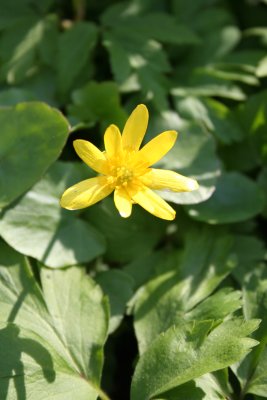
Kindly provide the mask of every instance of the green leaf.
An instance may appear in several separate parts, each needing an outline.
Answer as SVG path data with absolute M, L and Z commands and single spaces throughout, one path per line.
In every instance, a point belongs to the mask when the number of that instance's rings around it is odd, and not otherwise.
M 196 18 L 197 15 L 201 20 L 203 12 L 204 13 L 210 9 L 214 10 L 216 8 L 212 7 L 218 4 L 220 0 L 203 0 L 200 2 L 194 2 L 191 4 L 186 0 L 177 0 L 172 2 L 172 9 L 175 14 L 187 22 L 192 24 L 197 23 Z
M 267 397 L 267 379 L 266 375 L 267 361 L 267 348 L 266 345 L 264 349 L 262 352 L 254 371 L 253 370 L 253 374 L 250 378 L 249 384 L 247 385 L 246 389 L 246 393 L 250 393 L 261 396 L 265 398 Z
M 110 305 L 110 310 L 109 333 L 111 333 L 117 329 L 121 322 L 126 309 L 126 305 L 129 300 L 133 294 L 133 290 L 134 282 L 130 275 L 123 271 L 116 269 L 105 271 L 98 273 L 95 277 L 95 281 L 99 284 L 103 291 L 108 297 Z
M 225 173 L 219 178 L 215 192 L 208 200 L 200 204 L 190 206 L 186 206 L 186 210 L 192 218 L 212 224 L 231 223 L 245 220 L 255 216 L 261 212 L 264 206 L 264 199 L 263 194 L 258 185 L 244 175 L 235 172 L 231 173 Z
M 256 75 L 260 78 L 266 77 L 267 75 L 267 56 L 263 57 L 259 63 L 258 67 L 257 68 Z
M 170 71 L 170 66 L 167 56 L 162 47 L 161 44 L 153 40 L 146 39 L 146 40 L 138 35 L 135 31 L 130 31 L 126 29 L 123 31 L 114 31 L 105 33 L 103 42 L 109 52 L 112 70 L 116 80 L 120 85 L 123 90 L 126 81 L 134 71 L 136 73 L 139 86 L 142 91 L 142 88 L 139 81 L 139 70 L 144 68 L 146 72 L 148 69 L 153 75 L 157 74 L 161 76 L 161 80 L 167 79 L 163 74 Z
M 258 183 L 262 190 L 265 196 L 265 206 L 263 212 L 264 217 L 266 217 L 267 219 L 267 168 L 263 168 L 258 178 Z
M 63 210 L 59 204 L 59 198 L 65 189 L 78 181 L 85 179 L 87 170 L 86 166 L 76 163 L 61 163 L 59 162 L 54 164 L 40 182 L 39 182 L 17 202 L 4 211 L 0 223 L 0 233 L 4 240 L 21 253 L 33 257 L 51 267 L 61 267 L 90 261 L 101 254 L 105 252 L 105 242 L 103 236 L 88 223 L 77 217 L 77 213 L 71 211 Z
M 121 262 L 128 262 L 134 259 L 139 255 L 149 254 L 153 248 L 159 241 L 163 234 L 166 226 L 166 222 L 161 220 L 157 220 L 138 206 L 135 206 L 131 218 L 127 219 L 122 219 L 114 205 L 113 199 L 109 198 L 100 203 L 88 208 L 85 212 L 85 218 L 101 232 L 105 236 L 107 243 L 107 249 L 105 255 L 109 261 Z
M 103 18 L 105 24 L 110 25 L 103 37 L 103 43 L 106 47 L 110 55 L 111 66 L 115 79 L 119 83 L 121 91 L 130 91 L 138 89 L 142 91 L 143 96 L 149 100 L 151 100 L 158 109 L 165 109 L 169 106 L 167 97 L 170 85 L 165 73 L 170 71 L 170 67 L 167 55 L 159 42 L 154 39 L 155 32 L 159 32 L 159 29 L 149 31 L 149 26 L 145 20 L 146 16 L 138 17 L 130 15 L 126 12 L 126 19 L 124 13 L 118 16 L 112 12 L 111 16 Z M 133 73 L 135 80 L 134 88 L 129 84 L 129 80 L 133 79 Z M 140 32 L 143 26 L 145 33 Z M 136 30 L 136 23 L 140 29 Z M 133 24 L 133 29 L 129 28 Z
M 177 109 L 182 117 L 188 118 L 202 124 L 215 135 L 218 140 L 224 143 L 229 143 L 239 141 L 243 138 L 244 134 L 235 117 L 228 107 L 221 103 L 212 99 L 203 99 L 191 97 L 187 97 L 180 100 L 177 99 L 176 103 Z
M 116 38 L 116 36 L 111 34 L 108 32 L 103 35 L 103 44 L 109 53 L 112 72 L 116 82 L 121 83 L 125 82 L 130 75 L 132 71 L 132 69 L 129 56 L 128 55 L 124 48 L 123 43 L 120 43 L 120 40 Z
M 266 397 L 267 389 L 266 369 L 267 341 L 267 275 L 265 265 L 256 261 L 254 257 L 254 261 L 250 259 L 250 268 L 243 272 L 241 276 L 242 283 L 243 299 L 244 305 L 243 312 L 246 319 L 253 317 L 261 318 L 261 324 L 259 330 L 254 335 L 255 339 L 260 341 L 259 347 L 250 353 L 244 360 L 233 367 L 233 369 L 240 383 L 243 393 L 251 393 L 265 397 Z M 242 268 L 242 258 L 239 262 Z
M 245 277 L 251 272 L 251 265 L 259 265 L 260 263 L 265 257 L 266 250 L 264 246 L 264 242 L 258 239 L 256 236 L 240 234 L 235 234 L 234 239 L 234 243 L 232 251 L 234 256 L 236 260 L 236 266 L 232 273 L 241 287 L 243 285 Z
M 46 67 L 49 66 L 54 69 L 55 63 L 56 58 L 57 60 L 58 50 L 59 31 L 58 29 L 59 23 L 57 15 L 48 15 L 44 21 L 43 32 L 43 36 L 41 41 L 38 47 L 38 55 L 40 56 L 40 60 L 44 63 Z
M 204 230 L 195 230 L 186 236 L 186 246 L 179 262 L 171 270 L 162 272 L 158 276 L 154 277 L 145 285 L 141 289 L 135 300 L 134 315 L 135 320 L 134 324 L 140 353 L 143 353 L 160 333 L 166 331 L 171 325 L 182 325 L 186 320 L 222 319 L 235 310 L 240 307 L 239 293 L 226 289 L 222 290 L 207 298 L 230 272 L 234 266 L 231 254 L 232 242 L 231 236 L 220 234 L 219 230 L 215 233 L 211 228 Z
M 47 305 L 48 311 L 52 318 L 53 323 L 62 339 L 64 344 L 69 350 L 79 367 L 79 371 L 85 376 L 90 376 L 91 381 L 96 383 L 100 380 L 103 361 L 103 350 L 102 346 L 106 339 L 108 319 L 108 309 L 102 292 L 95 282 L 88 277 L 83 269 L 79 267 L 73 267 L 66 270 L 53 270 L 45 268 L 41 268 L 41 281 L 45 300 Z
M 267 102 L 267 90 L 263 90 L 249 97 L 244 104 L 240 104 L 235 111 L 235 115 L 244 133 L 244 138 L 242 142 L 221 149 L 221 157 L 223 158 L 224 162 L 228 169 L 242 171 L 249 171 L 259 166 L 266 158 L 267 151 L 266 147 L 267 139 L 266 129 L 267 113 L 266 100 Z
M 226 145 L 220 148 L 220 156 L 227 170 L 242 172 L 247 172 L 251 171 L 259 166 L 260 162 L 260 157 L 258 149 L 256 148 L 254 140 L 248 137 L 246 132 L 245 137 L 242 141 L 237 143 L 233 143 L 229 145 Z
M 91 53 L 95 46 L 97 38 L 97 29 L 96 25 L 90 22 L 77 22 L 69 29 L 62 34 L 59 39 L 59 51 L 57 63 L 58 83 L 60 92 L 64 94 L 69 91 L 77 79 L 79 75 L 87 63 L 91 54 Z
M 24 80 L 30 75 L 31 75 L 36 62 L 37 51 L 40 44 L 42 42 L 45 31 L 46 23 L 47 25 L 46 19 L 41 20 L 36 17 L 29 17 L 23 19 L 14 26 L 4 32 L 3 36 L 0 42 L 0 49 L 3 56 L 3 64 L 0 76 L 3 79 L 7 80 L 8 83 L 13 84 L 19 83 Z
M 230 67 L 222 63 L 214 63 L 213 65 L 197 69 L 195 74 L 195 78 L 193 75 L 193 81 L 203 80 L 204 82 L 209 79 L 216 78 L 214 79 L 219 79 L 223 81 L 239 81 L 245 84 L 255 86 L 259 86 L 260 82 L 254 73 L 250 73 L 246 72 L 241 69 L 236 71 L 236 68 L 231 69 Z
M 259 165 L 262 159 L 266 159 L 267 149 L 266 151 L 267 135 L 266 131 L 267 113 L 267 90 L 263 90 L 254 95 L 249 97 L 249 99 L 243 104 L 239 106 L 236 114 L 244 131 L 246 132 L 246 140 L 248 144 L 252 147 L 252 151 L 257 154 L 254 156 Z
M 47 67 L 46 67 L 39 70 L 38 73 L 33 76 L 23 83 L 22 87 L 26 90 L 31 92 L 35 97 L 35 98 L 39 100 L 47 103 L 51 106 L 59 108 L 58 95 L 56 84 L 56 76 L 53 70 Z
M 212 136 L 210 135 L 196 123 L 181 121 L 177 114 L 168 110 L 157 116 L 152 116 L 149 125 L 149 131 L 154 134 L 169 129 L 175 129 L 180 133 L 174 146 L 166 156 L 156 164 L 156 167 L 176 171 L 184 176 L 196 178 L 200 186 L 198 190 L 192 192 L 178 193 L 171 192 L 166 190 L 160 191 L 160 193 L 164 199 L 180 204 L 193 204 L 201 202 L 209 198 L 212 194 L 215 188 L 215 184 L 220 172 L 220 164 L 215 152 L 215 142 Z
M 204 400 L 224 400 L 232 397 L 232 389 L 229 383 L 228 369 L 227 368 L 211 373 L 206 374 L 196 379 L 195 380 L 197 388 L 201 388 L 205 395 Z
M 37 100 L 33 93 L 30 92 L 30 91 L 18 88 L 9 88 L 11 89 L 7 89 L 0 92 L 0 106 L 14 106 L 21 102 Z
M 0 144 L 0 208 L 5 206 L 31 187 L 36 182 L 37 182 L 50 165 L 57 159 L 65 143 L 68 133 L 68 124 L 65 118 L 56 110 L 42 103 L 22 103 L 13 108 L 4 108 L 0 109 L 0 123 L 1 127 Z
M 43 270 L 41 274 L 44 292 L 42 293 L 32 274 L 28 261 L 5 244 L 0 241 L 0 301 L 1 305 L 0 354 L 0 390 L 1 398 L 33 398 L 37 400 L 46 399 L 70 400 L 74 398 L 78 400 L 96 400 L 98 396 L 105 399 L 99 385 L 103 359 L 103 347 L 106 337 L 108 312 L 106 302 L 100 289 L 85 273 L 83 269 L 74 267 L 63 271 Z
M 141 89 L 146 99 L 152 101 L 159 112 L 169 109 L 169 105 L 167 95 L 169 87 L 169 83 L 165 76 L 163 76 L 160 72 L 152 70 L 146 65 L 139 68 L 137 73 L 140 85 L 141 85 Z
M 180 260 L 180 253 L 172 250 L 161 249 L 148 254 L 142 254 L 135 258 L 128 264 L 124 267 L 124 271 L 131 276 L 135 283 L 135 287 L 136 289 L 148 282 L 152 278 L 163 272 L 166 272 L 173 269 L 173 265 L 176 265 Z
M 0 30 L 6 29 L 12 26 L 17 25 L 24 19 L 28 17 L 33 17 L 36 15 L 32 8 L 31 8 L 29 4 L 27 4 L 23 1 L 17 2 L 17 0 L 2 0 L 1 3 L 0 26 Z
M 207 373 L 224 368 L 232 364 L 249 352 L 251 348 L 257 344 L 255 340 L 245 337 L 258 328 L 259 321 L 255 320 L 247 321 L 240 319 L 234 319 L 222 323 L 218 326 L 214 328 L 214 322 L 210 321 L 203 321 L 191 322 L 183 326 L 173 326 L 157 338 L 140 358 L 137 364 L 132 383 L 131 400 L 136 400 L 141 398 L 145 400 L 156 398 L 166 391 Z
M 164 12 L 151 12 L 141 15 L 137 15 L 137 13 L 133 12 L 132 13 L 127 10 L 128 6 L 122 3 L 120 4 L 109 7 L 102 15 L 102 20 L 103 24 L 114 27 L 118 31 L 126 30 L 132 32 L 133 32 L 141 38 L 146 39 L 154 39 L 158 41 L 177 44 L 196 44 L 200 42 L 196 34 L 184 24 L 178 21 L 171 15 Z M 138 26 L 138 30 L 136 32 L 136 26 Z M 160 25 L 161 29 L 158 29 Z
M 158 397 L 154 399 L 157 400 L 175 400 L 179 399 L 194 400 L 203 400 L 203 395 L 204 395 L 203 391 L 199 388 L 197 388 L 195 383 L 193 382 L 195 381 L 189 381 L 163 394 Z
M 236 68 L 239 70 L 252 73 L 257 75 L 257 71 L 258 65 L 260 61 L 264 56 L 265 55 L 264 50 L 263 50 L 256 48 L 254 49 L 248 49 L 236 50 L 233 52 L 229 54 L 224 57 L 221 63 L 225 66 L 227 66 L 233 69 Z
M 175 97 L 176 96 L 182 97 L 183 96 L 202 96 L 210 97 L 215 96 L 238 101 L 242 101 L 246 99 L 246 96 L 242 89 L 236 85 L 226 82 L 222 82 L 220 83 L 202 83 L 190 85 L 186 86 L 182 85 L 178 87 L 174 86 L 171 90 L 171 94 Z
M 116 124 L 122 129 L 127 117 L 125 112 L 121 106 L 119 93 L 117 84 L 110 81 L 98 83 L 94 81 L 90 82 L 80 89 L 75 90 L 72 94 L 72 100 L 73 104 L 70 105 L 68 109 L 70 115 L 87 124 L 94 125 L 99 122 L 103 128 L 112 123 Z

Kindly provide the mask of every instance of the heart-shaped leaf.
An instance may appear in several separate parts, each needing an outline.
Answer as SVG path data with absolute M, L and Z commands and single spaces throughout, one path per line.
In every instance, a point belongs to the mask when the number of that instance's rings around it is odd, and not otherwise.
M 0 143 L 0 208 L 5 206 L 27 190 L 40 179 L 43 174 L 48 168 L 58 157 L 65 143 L 68 133 L 68 123 L 61 113 L 43 103 L 34 102 L 32 103 L 21 103 L 14 107 L 0 109 L 0 124 L 1 128 Z

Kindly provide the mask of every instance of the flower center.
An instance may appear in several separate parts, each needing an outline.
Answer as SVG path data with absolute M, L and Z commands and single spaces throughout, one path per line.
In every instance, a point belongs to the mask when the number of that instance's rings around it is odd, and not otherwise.
M 123 166 L 119 167 L 118 166 L 115 170 L 116 182 L 116 186 L 121 186 L 121 185 L 125 186 L 132 180 L 133 176 L 133 172 L 127 168 Z

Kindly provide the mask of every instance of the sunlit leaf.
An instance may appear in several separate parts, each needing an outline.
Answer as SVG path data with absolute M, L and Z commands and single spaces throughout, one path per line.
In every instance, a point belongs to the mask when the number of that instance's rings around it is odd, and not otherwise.
M 228 107 L 221 103 L 212 99 L 205 99 L 190 97 L 186 97 L 176 101 L 177 108 L 181 115 L 183 117 L 192 119 L 200 123 L 204 124 L 209 131 L 213 132 L 217 139 L 225 143 L 229 143 L 242 140 L 244 134 L 235 117 Z
M 106 339 L 108 311 L 106 302 L 100 289 L 85 273 L 82 268 L 71 268 L 64 271 L 42 270 L 43 293 L 34 278 L 27 260 L 1 241 L 0 262 L 0 272 L 1 334 L 0 349 L 0 393 L 2 398 L 34 398 L 38 400 L 49 399 L 70 400 L 74 398 L 81 400 L 96 400 L 101 391 L 99 384 L 103 359 L 103 345 Z
M 68 186 L 88 177 L 85 172 L 90 170 L 80 164 L 66 163 L 55 163 L 39 183 L 28 192 L 15 203 L 5 210 L 0 221 L 0 235 L 14 248 L 21 253 L 35 258 L 41 261 L 46 265 L 52 267 L 61 267 L 90 261 L 101 254 L 105 251 L 105 241 L 101 233 L 96 230 L 88 223 L 78 218 L 78 214 L 72 211 L 63 210 L 60 206 L 59 201 L 60 196 Z
M 258 214 L 263 210 L 264 204 L 264 196 L 258 185 L 244 175 L 232 172 L 234 173 L 224 173 L 219 179 L 214 194 L 206 201 L 200 204 L 185 207 L 190 216 L 196 220 L 203 221 L 213 224 L 228 223 L 246 220 Z
M 234 319 L 222 323 L 216 327 L 212 321 L 191 322 L 182 326 L 173 326 L 157 338 L 140 358 L 136 367 L 132 383 L 131 400 L 136 400 L 141 398 L 147 400 L 158 397 L 163 393 L 192 379 L 209 372 L 218 370 L 230 365 L 250 351 L 251 347 L 255 346 L 257 342 L 246 337 L 258 327 L 259 321 L 255 320 L 247 321 L 240 319 Z
M 201 202 L 209 198 L 212 194 L 215 188 L 216 181 L 220 173 L 220 163 L 215 153 L 215 143 L 212 136 L 204 129 L 196 123 L 185 123 L 181 121 L 177 114 L 173 112 L 163 112 L 162 114 L 151 118 L 149 129 L 154 135 L 168 129 L 175 129 L 180 133 L 174 146 L 166 156 L 154 166 L 157 167 L 176 171 L 181 174 L 190 177 L 194 177 L 198 182 L 200 186 L 198 190 L 184 193 L 175 193 L 165 190 L 160 192 L 165 199 L 179 204 L 193 204 Z
M 218 292 L 206 299 L 230 272 L 234 264 L 231 256 L 232 240 L 230 236 L 218 234 L 216 235 L 210 230 L 196 231 L 188 234 L 184 252 L 179 263 L 174 265 L 173 269 L 162 273 L 149 281 L 140 291 L 135 304 L 134 314 L 135 322 L 135 329 L 140 352 L 143 353 L 157 336 L 173 325 L 179 325 L 188 320 L 222 319 L 240 306 L 239 298 L 240 294 L 227 289 Z
M 40 179 L 42 175 L 54 161 L 58 158 L 67 138 L 69 128 L 67 121 L 60 112 L 42 103 L 22 103 L 13 108 L 0 108 L 0 123 L 1 127 L 0 144 L 0 208 L 8 204 L 31 187 L 35 183 Z

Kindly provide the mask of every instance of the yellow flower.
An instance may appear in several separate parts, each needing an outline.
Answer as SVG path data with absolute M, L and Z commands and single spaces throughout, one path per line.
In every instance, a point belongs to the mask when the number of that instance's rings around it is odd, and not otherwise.
M 90 167 L 100 174 L 96 177 L 84 180 L 67 189 L 63 194 L 60 202 L 62 207 L 71 210 L 81 209 L 96 203 L 114 191 L 114 202 L 121 216 L 125 218 L 131 215 L 133 203 L 137 203 L 150 213 L 162 219 L 171 220 L 175 219 L 175 210 L 157 194 L 152 190 L 167 189 L 176 192 L 192 191 L 198 188 L 198 183 L 194 180 L 169 170 L 155 169 L 150 167 L 162 158 L 174 145 L 178 134 L 174 131 L 166 131 L 158 135 L 139 150 L 148 125 L 148 111 L 145 105 L 139 104 L 128 118 L 121 136 L 118 126 L 110 125 L 106 130 L 104 136 L 105 151 L 102 152 L 90 142 L 83 140 L 74 140 L 74 146 L 75 150 L 81 159 Z

